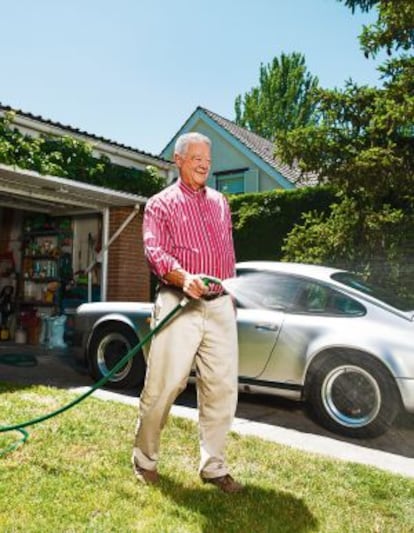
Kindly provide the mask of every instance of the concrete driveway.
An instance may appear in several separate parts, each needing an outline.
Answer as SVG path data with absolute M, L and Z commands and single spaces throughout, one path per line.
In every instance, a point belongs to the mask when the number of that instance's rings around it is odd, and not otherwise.
M 233 429 L 242 434 L 256 435 L 262 438 L 295 447 L 310 452 L 370 465 L 393 472 L 414 477 L 414 415 L 402 414 L 387 433 L 374 439 L 364 440 L 348 439 L 329 432 L 315 423 L 307 412 L 306 406 L 283 399 L 261 395 L 250 395 L 241 393 Z M 42 384 L 59 387 L 71 388 L 81 391 L 94 384 L 85 369 L 76 364 L 70 349 L 58 349 L 50 350 L 44 347 L 15 344 L 3 341 L 0 345 L 0 381 L 28 384 Z M 197 420 L 195 388 L 191 385 L 178 398 L 171 413 Z M 116 393 L 108 390 L 100 390 L 93 394 L 104 399 L 111 399 L 138 406 L 139 390 L 129 390 Z M 17 367 L 8 357 L 18 354 L 26 355 L 29 359 Z

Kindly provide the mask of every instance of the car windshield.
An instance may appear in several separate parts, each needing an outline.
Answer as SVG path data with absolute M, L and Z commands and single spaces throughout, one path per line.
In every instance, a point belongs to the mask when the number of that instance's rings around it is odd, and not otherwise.
M 363 293 L 382 301 L 391 306 L 402 311 L 414 311 L 414 297 L 405 297 L 398 295 L 393 291 L 387 288 L 377 286 L 367 282 L 361 277 L 349 272 L 338 272 L 331 275 L 332 279 L 354 289 L 358 290 Z

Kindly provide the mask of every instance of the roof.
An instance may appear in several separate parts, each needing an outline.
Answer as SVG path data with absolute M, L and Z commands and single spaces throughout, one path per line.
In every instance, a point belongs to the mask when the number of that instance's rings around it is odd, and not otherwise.
M 281 174 L 290 181 L 294 183 L 299 180 L 300 174 L 299 170 L 293 168 L 283 163 L 279 159 L 274 156 L 274 143 L 238 125 L 234 122 L 227 119 L 203 107 L 197 107 L 218 124 L 234 136 L 248 148 Z
M 195 116 L 202 114 L 228 133 L 245 147 L 249 151 L 270 167 L 270 169 L 283 177 L 287 183 L 297 185 L 307 185 L 314 184 L 315 180 L 313 175 L 302 176 L 300 170 L 296 167 L 285 164 L 278 158 L 274 154 L 275 150 L 274 143 L 238 125 L 234 122 L 223 117 L 199 105 L 194 112 L 179 131 L 167 145 L 161 153 L 167 149 L 177 137 L 179 132 L 189 123 L 193 121 Z
M 101 212 L 106 208 L 113 207 L 136 206 L 146 203 L 146 198 L 138 195 L 127 193 L 59 177 L 42 175 L 34 171 L 23 169 L 17 167 L 0 164 L 0 206 L 16 208 L 21 210 L 39 212 L 56 216 L 82 214 L 97 212 Z
M 56 122 L 31 113 L 25 112 L 19 109 L 15 109 L 0 102 L 0 112 L 13 112 L 28 119 L 40 122 L 44 124 L 64 130 L 71 134 L 89 138 L 115 147 L 124 149 L 146 157 L 150 157 L 158 160 L 163 163 L 170 163 L 165 159 L 158 155 L 154 155 L 149 153 L 109 139 L 104 137 L 89 133 L 85 131 L 69 125 L 65 125 L 59 122 Z

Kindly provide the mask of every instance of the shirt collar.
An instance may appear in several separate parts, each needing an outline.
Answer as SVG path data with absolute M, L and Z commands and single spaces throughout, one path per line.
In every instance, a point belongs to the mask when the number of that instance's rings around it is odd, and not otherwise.
M 206 186 L 197 191 L 188 186 L 187 184 L 183 182 L 181 178 L 178 178 L 177 183 L 178 187 L 187 195 L 192 197 L 196 197 L 200 195 L 206 196 Z

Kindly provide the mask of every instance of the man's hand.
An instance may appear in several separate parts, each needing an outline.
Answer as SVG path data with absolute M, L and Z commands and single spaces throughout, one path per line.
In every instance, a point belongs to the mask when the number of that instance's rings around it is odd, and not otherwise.
M 208 287 L 204 284 L 202 276 L 198 275 L 194 275 L 187 272 L 181 269 L 177 269 L 168 273 L 164 279 L 169 283 L 175 286 L 182 288 L 183 292 L 189 297 L 194 299 L 198 299 L 204 294 L 208 292 Z
M 198 299 L 208 292 L 208 287 L 204 283 L 201 277 L 197 275 L 194 275 L 186 273 L 184 277 L 183 289 L 184 293 L 194 299 Z

